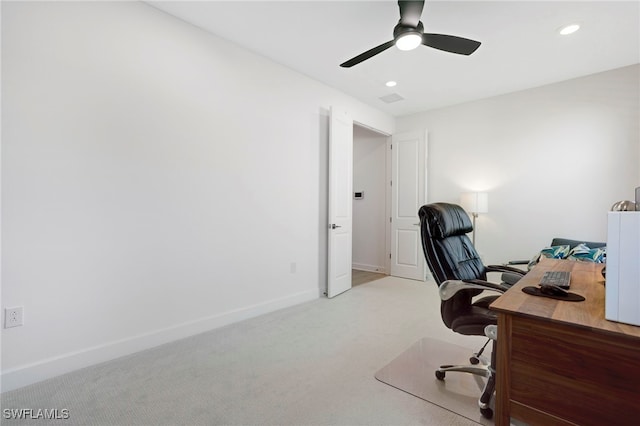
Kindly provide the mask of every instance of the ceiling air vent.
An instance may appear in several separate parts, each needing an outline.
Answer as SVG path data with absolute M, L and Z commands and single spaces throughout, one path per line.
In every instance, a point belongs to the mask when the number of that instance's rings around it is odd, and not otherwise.
M 385 102 L 386 103 L 391 103 L 399 101 L 404 99 L 403 97 L 396 93 L 394 93 L 378 98 L 381 100 Z

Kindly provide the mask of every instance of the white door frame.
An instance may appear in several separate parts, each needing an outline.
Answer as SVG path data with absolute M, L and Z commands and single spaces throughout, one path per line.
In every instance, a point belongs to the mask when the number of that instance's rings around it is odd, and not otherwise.
M 390 254 L 386 258 L 385 271 L 389 276 L 391 273 L 391 222 L 386 222 L 385 236 L 386 246 L 386 253 Z M 380 130 L 373 125 L 365 124 L 361 122 L 353 120 L 352 125 L 357 125 L 371 130 L 383 136 L 387 137 L 387 146 L 390 147 L 393 136 L 384 131 Z M 391 182 L 392 174 L 392 170 L 391 149 L 387 149 L 387 158 L 385 170 L 386 178 L 387 183 Z M 387 186 L 386 204 L 385 206 L 387 217 L 391 217 L 392 199 L 391 185 Z M 327 259 L 327 290 L 324 294 L 328 296 L 329 291 L 328 287 L 330 260 L 328 254 Z M 424 183 L 424 199 L 426 202 L 426 180 Z M 328 217 L 328 225 L 330 226 L 332 222 L 330 217 Z M 329 187 L 328 192 L 328 196 L 331 197 L 331 190 Z M 351 187 L 353 183 L 353 177 L 351 174 Z M 426 168 L 426 155 L 424 159 Z M 331 157 L 327 160 L 331 163 Z M 351 173 L 354 171 L 351 167 Z M 426 130 L 425 133 L 424 131 L 426 141 Z M 351 145 L 351 150 L 354 148 Z M 328 239 L 326 244 L 329 244 Z

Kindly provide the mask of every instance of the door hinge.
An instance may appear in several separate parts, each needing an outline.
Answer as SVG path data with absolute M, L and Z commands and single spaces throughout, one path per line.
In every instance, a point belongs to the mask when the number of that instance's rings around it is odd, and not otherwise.
M 390 182 L 390 186 L 392 186 L 392 179 Z
M 392 259 L 392 256 L 390 252 L 389 257 L 389 259 Z
M 390 149 L 392 149 L 393 145 L 391 143 L 390 145 Z
M 392 217 L 388 218 L 390 219 L 390 223 L 392 223 Z

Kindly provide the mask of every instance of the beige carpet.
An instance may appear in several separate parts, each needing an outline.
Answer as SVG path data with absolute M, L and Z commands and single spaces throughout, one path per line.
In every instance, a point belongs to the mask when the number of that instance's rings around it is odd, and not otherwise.
M 352 289 L 332 299 L 322 298 L 244 321 L 63 375 L 0 395 L 0 409 L 69 409 L 69 420 L 21 419 L 0 419 L 1 426 L 203 426 L 222 425 L 297 426 L 302 425 L 361 426 L 382 425 L 405 426 L 477 426 L 476 422 L 379 382 L 374 378 L 375 372 L 423 336 L 466 342 L 474 339 L 453 333 L 443 325 L 438 307 L 440 302 L 436 284 L 386 277 Z
M 476 422 L 485 425 L 492 425 L 493 421 L 481 416 L 478 405 L 478 399 L 484 386 L 485 379 L 468 373 L 452 372 L 447 374 L 444 381 L 436 380 L 434 371 L 442 364 L 467 364 L 472 351 L 466 348 L 435 339 L 423 338 L 417 342 L 383 368 L 376 373 L 375 378 L 382 382 Z M 490 357 L 490 353 L 485 352 L 484 356 Z

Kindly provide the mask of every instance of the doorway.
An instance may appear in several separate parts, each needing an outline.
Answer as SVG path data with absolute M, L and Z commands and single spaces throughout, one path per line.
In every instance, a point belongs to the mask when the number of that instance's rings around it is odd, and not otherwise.
M 385 205 L 388 213 L 385 217 L 385 262 L 373 264 L 373 269 L 384 270 L 386 274 L 423 281 L 424 259 L 420 256 L 417 211 L 426 198 L 426 132 L 410 132 L 391 135 L 373 131 L 376 137 L 381 136 L 386 139 L 386 163 L 383 169 L 387 178 L 383 184 L 386 189 Z M 327 205 L 326 217 L 321 209 L 320 228 L 326 239 L 321 237 L 320 280 L 322 294 L 332 298 L 352 288 L 353 245 L 352 216 L 354 196 L 353 183 L 353 151 L 354 121 L 346 109 L 332 106 L 327 117 L 326 137 L 321 137 L 321 141 L 327 141 L 326 151 L 322 150 L 327 166 L 326 171 L 326 187 L 321 179 L 321 197 L 321 205 Z M 368 194 L 361 188 L 356 191 L 359 197 L 366 198 Z M 365 130 L 373 130 L 368 125 L 358 124 Z
M 389 229 L 388 225 L 389 209 L 388 161 L 387 144 L 389 140 L 388 136 L 354 123 L 353 128 L 353 199 L 352 204 L 353 226 L 352 269 L 361 273 L 352 273 L 352 281 L 355 285 L 363 282 L 363 276 L 368 281 L 389 274 Z
M 388 275 L 381 273 L 364 271 L 360 270 L 352 269 L 352 287 L 360 285 L 369 283 L 385 277 Z

